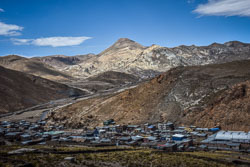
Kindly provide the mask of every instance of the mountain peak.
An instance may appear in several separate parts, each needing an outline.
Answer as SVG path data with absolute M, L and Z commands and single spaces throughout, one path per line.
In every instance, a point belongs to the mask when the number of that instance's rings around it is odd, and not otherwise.
M 125 42 L 123 41 L 128 42 L 134 42 L 134 41 L 128 38 L 120 38 L 116 41 L 119 42 Z
M 213 43 L 208 46 L 211 47 L 222 47 L 224 45 L 216 42 Z
M 133 44 L 136 43 L 136 42 L 128 38 L 120 38 L 114 43 L 129 43 Z
M 145 47 L 138 43 L 130 39 L 126 38 L 121 38 L 119 39 L 111 46 L 99 54 L 99 55 L 103 55 L 108 53 L 117 51 L 121 49 L 121 50 L 125 48 L 129 49 L 130 50 L 142 50 L 146 48 L 147 47 Z
M 238 41 L 230 41 L 223 44 L 229 47 L 241 47 L 246 46 L 246 44 Z
M 117 40 L 111 47 L 115 47 L 115 48 L 119 49 L 127 47 L 132 47 L 132 49 L 135 48 L 143 48 L 145 47 L 136 42 L 130 39 L 126 38 L 121 38 Z

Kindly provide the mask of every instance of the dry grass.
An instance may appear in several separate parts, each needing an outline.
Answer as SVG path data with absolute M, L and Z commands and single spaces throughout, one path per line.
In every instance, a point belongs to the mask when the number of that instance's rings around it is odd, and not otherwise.
M 126 147 L 124 151 L 107 151 L 116 149 L 118 147 L 104 147 L 100 148 L 82 147 L 56 147 L 56 148 L 49 146 L 29 146 L 26 148 L 34 148 L 40 150 L 47 151 L 46 153 L 32 154 L 27 154 L 6 156 L 6 153 L 9 151 L 21 148 L 20 146 L 5 146 L 1 147 L 1 151 L 0 166 L 17 166 L 17 165 L 30 163 L 30 165 L 37 166 L 128 166 L 149 167 L 153 166 L 164 167 L 180 166 L 187 167 L 204 167 L 217 166 L 221 167 L 232 166 L 237 166 L 231 162 L 230 159 L 235 158 L 236 155 L 243 156 L 239 153 L 231 152 L 190 152 L 168 153 L 161 152 L 154 150 L 150 149 L 140 148 L 135 149 Z M 94 153 L 86 153 L 72 154 L 68 153 L 64 154 L 59 154 L 54 151 L 66 152 L 79 151 L 97 151 Z M 64 157 L 75 157 L 76 161 L 73 163 L 64 161 Z M 108 152 L 97 152 L 104 149 Z

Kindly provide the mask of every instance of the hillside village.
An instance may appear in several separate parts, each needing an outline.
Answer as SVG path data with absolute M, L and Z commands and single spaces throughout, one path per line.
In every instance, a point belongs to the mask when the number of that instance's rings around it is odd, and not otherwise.
M 79 145 L 95 147 L 116 146 L 121 146 L 148 147 L 163 150 L 168 152 L 185 151 L 192 151 L 221 150 L 245 152 L 250 153 L 250 132 L 236 131 L 225 131 L 219 128 L 221 127 L 207 128 L 201 128 L 194 126 L 184 126 L 176 127 L 172 122 L 154 124 L 132 125 L 116 125 L 115 121 L 112 119 L 103 122 L 103 126 L 92 129 L 77 129 L 73 130 L 66 129 L 62 126 L 47 126 L 46 121 L 42 121 L 35 123 L 33 123 L 23 120 L 16 122 L 12 122 L 4 121 L 0 123 L 0 141 L 1 145 L 47 145 L 55 146 L 70 145 Z

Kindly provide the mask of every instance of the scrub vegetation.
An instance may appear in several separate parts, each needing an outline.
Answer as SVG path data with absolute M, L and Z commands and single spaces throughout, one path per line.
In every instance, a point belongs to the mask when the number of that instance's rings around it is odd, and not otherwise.
M 25 148 L 32 148 L 38 151 L 30 153 L 15 154 L 11 155 L 7 152 L 22 148 L 19 146 L 2 146 L 0 153 L 0 166 L 69 166 L 90 166 L 94 167 L 101 166 L 127 166 L 132 167 L 136 166 L 141 167 L 170 167 L 174 166 L 193 167 L 198 166 L 196 167 L 216 166 L 220 167 L 233 166 L 245 166 L 249 165 L 247 161 L 247 157 L 249 157 L 249 154 L 242 154 L 231 152 L 220 151 L 208 152 L 167 152 L 157 151 L 153 149 L 143 148 L 123 147 L 104 147 L 100 148 L 82 147 L 67 147 L 39 146 L 28 146 Z M 245 160 L 243 164 L 235 163 L 235 160 L 240 159 Z M 73 161 L 65 160 L 66 157 L 72 157 Z

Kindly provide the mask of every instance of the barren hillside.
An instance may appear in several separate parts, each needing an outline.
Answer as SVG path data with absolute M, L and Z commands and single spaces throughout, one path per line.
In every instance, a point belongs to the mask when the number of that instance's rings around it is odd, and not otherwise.
M 0 107 L 0 113 L 4 113 L 11 112 L 29 107 L 42 103 L 48 102 L 52 100 L 74 96 L 82 95 L 85 93 L 77 89 L 71 88 L 65 85 L 61 84 L 45 79 L 35 76 L 12 70 L 4 68 L 5 67 L 0 66 L 0 102 L 1 100 Z
M 73 127 L 96 126 L 101 125 L 104 120 L 114 118 L 118 124 L 139 124 L 148 122 L 151 123 L 161 121 L 171 121 L 177 124 L 198 125 L 202 127 L 212 127 L 219 124 L 225 129 L 238 130 L 250 130 L 249 119 L 250 119 L 248 102 L 249 100 L 250 61 L 236 61 L 230 63 L 211 65 L 187 67 L 180 67 L 172 69 L 167 72 L 160 75 L 148 82 L 141 84 L 137 87 L 111 96 L 101 97 L 85 100 L 61 109 L 51 114 L 50 119 L 50 123 L 62 123 L 69 127 Z M 233 118 L 238 114 L 238 118 Z
M 32 59 L 14 55 L 8 55 L 10 56 L 6 56 L 0 57 L 0 65 L 6 68 L 14 70 L 23 72 L 29 74 L 35 75 L 40 77 L 52 80 L 67 80 L 71 78 L 70 76 L 64 73 L 59 71 L 51 66 L 45 64 L 35 59 Z
M 139 79 L 133 75 L 132 74 L 128 74 L 114 71 L 109 71 L 102 73 L 91 77 L 87 79 L 90 81 L 99 81 L 108 83 L 116 85 L 120 84 L 133 83 L 137 82 Z
M 53 67 L 57 69 L 59 69 L 64 70 L 62 69 L 72 65 L 76 65 L 81 63 L 95 56 L 94 54 L 87 54 L 85 55 L 70 56 L 58 55 L 48 56 L 40 57 L 36 57 L 32 58 L 32 60 L 41 61 L 43 63 Z

